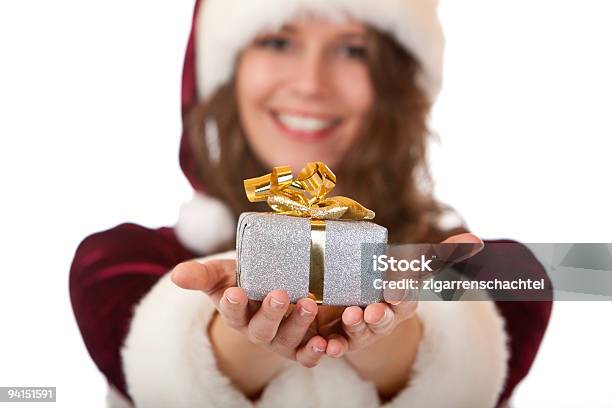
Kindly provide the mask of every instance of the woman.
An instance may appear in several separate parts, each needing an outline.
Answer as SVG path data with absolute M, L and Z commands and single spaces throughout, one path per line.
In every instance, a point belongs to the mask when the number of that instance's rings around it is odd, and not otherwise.
M 337 173 L 339 184 L 334 193 L 350 196 L 377 212 L 376 222 L 388 228 L 391 242 L 481 242 L 461 224 L 450 227 L 442 222 L 452 212 L 433 198 L 427 167 L 427 118 L 441 83 L 443 38 L 433 0 L 379 2 L 272 0 L 256 2 L 208 0 L 197 6 L 183 76 L 183 109 L 185 129 L 181 146 L 181 166 L 197 192 L 193 201 L 183 206 L 177 227 L 148 230 L 130 223 L 90 236 L 78 247 L 71 273 L 71 293 L 75 314 L 90 353 L 111 384 L 110 404 L 119 403 L 122 394 L 138 406 L 379 406 L 491 406 L 504 403 L 529 369 L 548 321 L 550 303 L 422 302 L 416 311 L 414 301 L 334 309 L 319 308 L 308 298 L 292 306 L 283 290 L 272 291 L 260 305 L 248 300 L 243 290 L 232 286 L 235 270 L 233 244 L 236 215 L 257 209 L 245 200 L 242 180 L 266 173 L 274 165 L 289 165 L 297 172 L 308 161 L 324 161 Z M 526 250 L 513 256 L 526 262 L 532 275 L 544 274 L 534 257 Z M 477 256 L 502 273 L 513 265 L 493 265 L 498 254 L 488 250 L 486 246 Z M 337 330 L 323 331 L 321 322 L 338 321 Z M 531 319 L 518 321 L 521 313 L 531 313 Z M 215 253 L 198 263 L 189 260 Z

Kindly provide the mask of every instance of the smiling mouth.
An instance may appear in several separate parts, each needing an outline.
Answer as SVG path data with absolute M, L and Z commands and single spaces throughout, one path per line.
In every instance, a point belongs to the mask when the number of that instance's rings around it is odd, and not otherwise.
M 338 127 L 342 122 L 342 118 L 326 118 L 305 114 L 283 113 L 271 111 L 272 119 L 276 126 L 282 133 L 301 140 L 307 141 L 320 140 L 329 137 Z

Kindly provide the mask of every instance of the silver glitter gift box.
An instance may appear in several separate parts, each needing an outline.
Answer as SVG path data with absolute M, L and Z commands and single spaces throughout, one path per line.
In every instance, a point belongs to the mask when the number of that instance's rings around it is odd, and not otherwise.
M 365 305 L 383 300 L 382 291 L 375 289 L 371 282 L 375 274 L 371 271 L 372 257 L 384 253 L 387 241 L 387 229 L 369 221 L 337 220 L 318 221 L 307 218 L 269 213 L 246 212 L 240 215 L 237 227 L 236 249 L 237 253 L 237 284 L 244 289 L 251 300 L 262 300 L 271 290 L 280 289 L 287 291 L 292 303 L 313 293 L 318 303 L 329 305 Z

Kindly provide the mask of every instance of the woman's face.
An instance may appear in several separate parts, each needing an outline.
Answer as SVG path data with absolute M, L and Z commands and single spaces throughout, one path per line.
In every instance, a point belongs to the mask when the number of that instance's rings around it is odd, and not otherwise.
M 288 165 L 297 173 L 308 161 L 322 161 L 333 168 L 359 134 L 373 103 L 374 94 L 366 61 L 366 27 L 360 23 L 352 21 L 336 23 L 313 17 L 294 21 L 276 32 L 267 32 L 256 38 L 243 52 L 239 60 L 236 75 L 238 107 L 241 121 L 249 144 L 260 160 L 268 166 Z

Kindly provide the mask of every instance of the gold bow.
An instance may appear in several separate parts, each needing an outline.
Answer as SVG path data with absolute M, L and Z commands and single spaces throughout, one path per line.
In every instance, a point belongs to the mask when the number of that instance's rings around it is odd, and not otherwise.
M 263 176 L 244 180 L 244 185 L 247 197 L 250 202 L 266 201 L 269 206 L 276 212 L 280 214 L 323 220 L 335 220 L 339 219 L 356 220 L 369 220 L 374 218 L 375 213 L 348 197 L 338 196 L 326 198 L 327 194 L 335 187 L 336 178 L 332 171 L 322 162 L 309 162 L 299 173 L 295 179 L 289 166 L 282 166 L 274 167 L 271 173 Z

